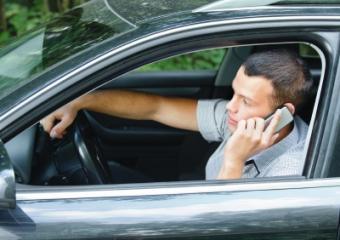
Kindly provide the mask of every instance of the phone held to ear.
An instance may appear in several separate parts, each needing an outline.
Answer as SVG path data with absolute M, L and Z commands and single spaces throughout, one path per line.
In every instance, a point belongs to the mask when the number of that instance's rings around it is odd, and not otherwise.
M 274 132 L 277 133 L 282 129 L 289 124 L 294 120 L 293 116 L 290 111 L 289 111 L 287 107 L 282 107 L 281 110 L 281 117 L 279 122 L 276 127 Z M 265 119 L 265 126 L 267 127 L 270 123 L 270 122 L 273 118 L 274 115 L 276 111 L 273 113 Z

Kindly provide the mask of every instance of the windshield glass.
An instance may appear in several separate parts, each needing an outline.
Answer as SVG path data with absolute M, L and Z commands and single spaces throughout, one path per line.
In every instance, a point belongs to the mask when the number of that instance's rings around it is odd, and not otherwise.
M 71 57 L 97 45 L 105 40 L 118 37 L 137 28 L 137 24 L 144 20 L 185 11 L 189 11 L 203 5 L 214 2 L 214 0 L 179 1 L 167 0 L 136 0 L 132 1 L 120 0 L 93 0 L 77 7 L 74 9 L 53 20 L 41 28 L 25 35 L 6 47 L 0 49 L 0 110 L 3 105 L 13 101 L 19 101 L 18 95 L 25 94 L 23 90 L 23 86 L 27 86 L 40 74 L 55 65 L 60 63 L 66 59 Z M 22 93 L 19 94 L 19 88 Z
M 121 16 L 125 19 L 130 22 L 135 23 L 141 22 L 145 20 L 149 20 L 156 17 L 174 14 L 185 11 L 190 11 L 197 8 L 211 3 L 216 2 L 216 0 L 194 0 L 190 1 L 170 0 L 133 0 L 133 4 L 131 4 L 131 1 L 121 0 L 107 0 L 108 6 L 115 10 Z
M 108 38 L 120 35 L 134 28 L 134 26 L 115 14 L 109 9 L 104 1 L 94 1 L 83 5 L 68 12 L 52 21 L 42 28 L 30 33 L 14 42 L 8 46 L 0 50 L 0 99 L 2 99 L 27 83 L 33 76 L 38 74 L 45 70 L 49 67 L 62 61 L 67 58 L 80 52 Z

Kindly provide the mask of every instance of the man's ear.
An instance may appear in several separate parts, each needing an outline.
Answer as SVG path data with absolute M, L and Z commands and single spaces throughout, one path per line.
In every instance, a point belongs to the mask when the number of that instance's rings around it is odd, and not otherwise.
M 286 103 L 285 102 L 284 107 L 285 105 L 292 114 L 293 116 L 295 112 L 295 108 L 294 104 L 290 103 Z

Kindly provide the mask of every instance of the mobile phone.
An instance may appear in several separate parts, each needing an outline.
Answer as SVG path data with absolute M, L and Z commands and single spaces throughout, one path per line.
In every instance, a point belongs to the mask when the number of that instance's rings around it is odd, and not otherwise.
M 293 116 L 290 111 L 289 111 L 287 107 L 282 107 L 281 110 L 281 117 L 279 122 L 276 127 L 274 132 L 276 133 L 280 131 L 283 128 L 289 124 L 294 120 Z M 266 118 L 265 119 L 265 127 L 267 127 L 270 123 L 273 118 L 274 115 L 276 111 Z

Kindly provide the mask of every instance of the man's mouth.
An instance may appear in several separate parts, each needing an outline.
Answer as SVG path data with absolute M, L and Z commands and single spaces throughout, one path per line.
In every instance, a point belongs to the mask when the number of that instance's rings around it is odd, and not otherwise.
M 231 125 L 236 126 L 238 122 L 237 121 L 233 119 L 229 116 L 228 119 L 228 124 Z

